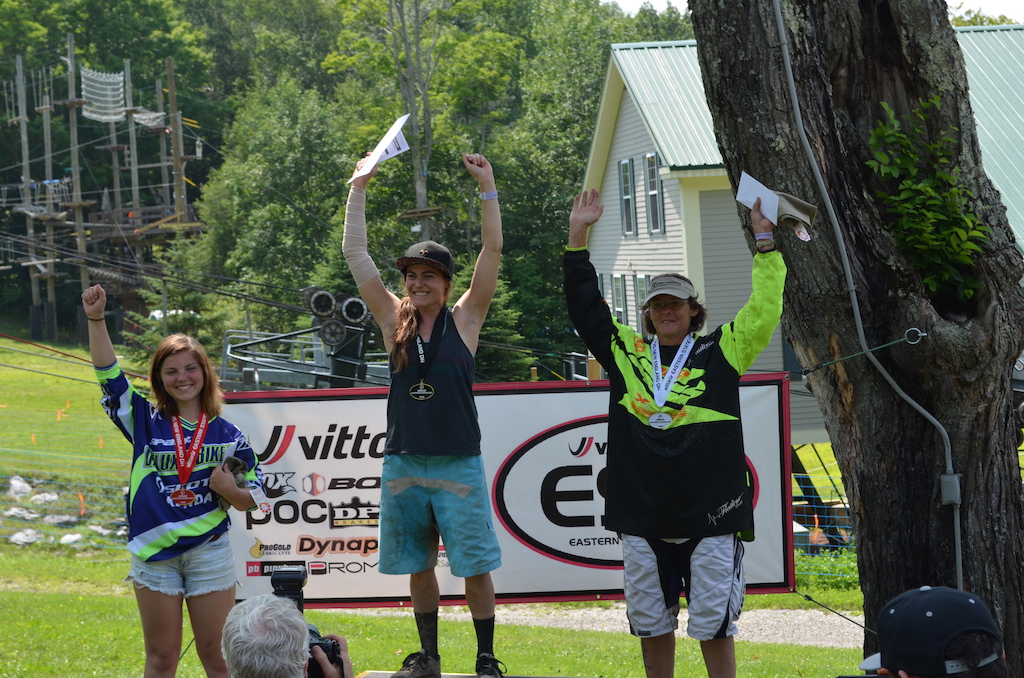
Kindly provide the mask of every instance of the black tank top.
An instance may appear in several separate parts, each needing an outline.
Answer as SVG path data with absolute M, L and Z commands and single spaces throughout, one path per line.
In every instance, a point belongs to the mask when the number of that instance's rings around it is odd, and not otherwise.
M 433 394 L 429 399 L 418 400 L 409 393 L 420 383 L 419 371 L 420 359 L 415 340 L 407 348 L 408 366 L 399 373 L 392 371 L 387 410 L 387 436 L 385 454 L 446 455 L 472 456 L 480 454 L 480 431 L 472 387 L 475 368 L 475 359 L 460 337 L 450 312 L 446 307 L 435 321 L 443 324 L 440 338 L 436 339 L 440 344 L 423 381 L 433 388 Z M 394 365 L 389 356 L 389 365 L 393 371 Z

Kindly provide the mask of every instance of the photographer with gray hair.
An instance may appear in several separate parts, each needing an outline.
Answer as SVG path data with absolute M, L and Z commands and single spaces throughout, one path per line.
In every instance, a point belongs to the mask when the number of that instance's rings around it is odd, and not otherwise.
M 291 599 L 265 594 L 250 598 L 236 605 L 229 613 L 222 632 L 222 651 L 232 678 L 305 678 L 310 655 L 309 640 L 309 628 L 302 614 Z M 342 663 L 341 667 L 331 663 L 326 654 L 320 647 L 312 647 L 313 657 L 325 678 L 347 678 L 354 675 L 345 639 L 332 633 L 323 637 L 338 642 Z

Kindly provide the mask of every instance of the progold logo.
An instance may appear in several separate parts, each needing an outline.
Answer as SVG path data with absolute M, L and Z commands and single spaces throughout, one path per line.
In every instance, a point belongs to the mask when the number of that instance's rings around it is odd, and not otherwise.
M 253 558 L 261 558 L 265 556 L 270 556 L 291 555 L 291 545 L 281 544 L 264 544 L 257 538 L 254 545 L 250 548 L 249 553 Z

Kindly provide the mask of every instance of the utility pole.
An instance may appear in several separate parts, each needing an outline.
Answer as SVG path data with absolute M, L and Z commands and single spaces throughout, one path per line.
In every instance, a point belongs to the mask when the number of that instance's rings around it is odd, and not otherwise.
M 173 57 L 167 57 L 166 61 L 168 80 L 168 86 L 172 143 L 173 183 L 173 194 L 176 223 L 184 223 L 188 221 L 185 214 L 187 205 L 184 175 L 181 113 L 177 106 Z
M 30 310 L 30 337 L 34 340 L 42 340 L 42 311 L 38 272 L 35 263 L 37 254 L 34 244 L 34 217 L 32 199 L 32 186 L 27 128 L 27 109 L 25 81 L 21 55 L 16 55 L 16 69 L 18 104 L 18 117 L 21 141 L 22 161 L 22 193 L 21 210 L 26 216 L 27 239 L 29 243 L 27 250 L 28 260 L 25 264 L 29 269 L 32 304 Z
M 43 105 L 35 110 L 42 113 L 44 124 L 44 181 L 46 205 L 46 235 L 48 250 L 51 254 L 46 265 L 47 295 L 47 300 L 44 306 L 45 334 L 46 340 L 56 341 L 55 284 L 56 271 L 55 273 L 54 227 L 53 220 L 58 217 L 54 212 L 53 189 L 54 185 L 52 165 L 52 150 L 51 115 L 53 108 L 50 102 L 50 92 L 44 88 Z
M 125 59 L 124 63 L 126 106 L 126 113 L 129 125 L 129 154 L 131 185 L 131 208 L 132 216 L 129 222 L 134 229 L 139 222 L 139 213 L 141 206 L 139 191 L 138 158 L 137 153 L 137 140 L 135 120 L 135 114 L 141 110 L 135 108 L 133 102 L 133 93 L 131 79 L 131 69 L 130 60 Z
M 76 97 L 75 63 L 74 54 L 74 35 L 70 31 L 67 35 L 68 91 L 68 98 L 64 103 L 69 108 L 69 125 L 72 169 L 73 201 L 64 205 L 73 208 L 75 215 L 77 249 L 81 257 L 78 262 L 79 266 L 81 287 L 83 292 L 88 288 L 90 282 L 86 261 L 86 239 L 83 209 L 96 201 L 87 201 L 83 202 L 81 192 L 77 119 L 78 115 L 77 109 L 88 102 Z M 88 323 L 83 307 L 78 303 L 78 319 L 79 341 L 85 344 L 88 340 Z
M 167 148 L 166 139 L 167 135 L 161 129 L 159 136 L 160 168 L 161 174 L 161 187 L 162 205 L 166 206 L 171 204 L 170 195 L 170 178 L 168 172 Z M 156 82 L 156 96 L 157 106 L 156 111 L 160 113 L 164 113 L 164 99 L 162 83 L 159 79 Z

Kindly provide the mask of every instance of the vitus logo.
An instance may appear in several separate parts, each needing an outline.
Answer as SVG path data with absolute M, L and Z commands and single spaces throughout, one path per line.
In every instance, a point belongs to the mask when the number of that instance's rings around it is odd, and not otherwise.
M 598 415 L 564 423 L 542 432 L 522 444 L 505 459 L 495 475 L 493 494 L 496 515 L 511 535 L 530 549 L 556 560 L 597 568 L 621 568 L 621 550 L 613 540 L 596 538 L 614 536 L 603 530 L 604 514 L 604 492 L 607 472 L 605 466 L 607 442 L 596 442 L 607 439 L 607 415 Z M 551 468 L 551 460 L 565 454 L 565 449 L 570 452 L 573 461 Z M 596 448 L 597 455 L 585 456 Z
M 569 444 L 570 454 L 575 457 L 582 457 L 588 453 L 591 449 L 596 447 L 597 453 L 601 455 L 605 454 L 607 447 L 607 442 L 602 443 L 596 442 L 594 436 L 589 436 L 581 439 L 578 445 L 574 448 Z
M 268 472 L 263 474 L 263 482 L 266 495 L 270 499 L 276 499 L 288 493 L 295 493 L 296 489 L 291 483 L 292 478 L 295 476 L 295 472 Z
M 309 436 L 296 435 L 296 425 L 274 425 L 268 443 L 263 452 L 257 456 L 264 466 L 270 465 L 278 461 L 289 448 L 293 438 L 297 438 L 300 447 L 307 460 L 325 460 L 329 458 L 337 459 L 384 458 L 383 445 L 387 432 L 369 433 L 366 425 L 354 427 L 329 424 L 326 434 Z
M 257 455 L 259 460 L 262 465 L 270 465 L 278 461 L 284 454 L 288 448 L 294 435 L 295 429 L 295 425 L 289 425 L 285 426 L 277 425 L 273 429 L 267 445 L 263 452 Z
M 306 436 L 298 436 L 298 440 L 303 453 L 307 460 L 319 459 L 324 460 L 329 458 L 340 459 L 350 458 L 357 459 L 369 457 L 374 458 L 383 458 L 384 454 L 382 447 L 386 436 L 386 432 L 372 434 L 367 432 L 367 425 L 360 426 L 352 433 L 349 426 L 343 426 L 339 429 L 338 424 L 331 424 L 328 428 L 326 435 Z M 351 446 L 345 446 L 351 441 Z

